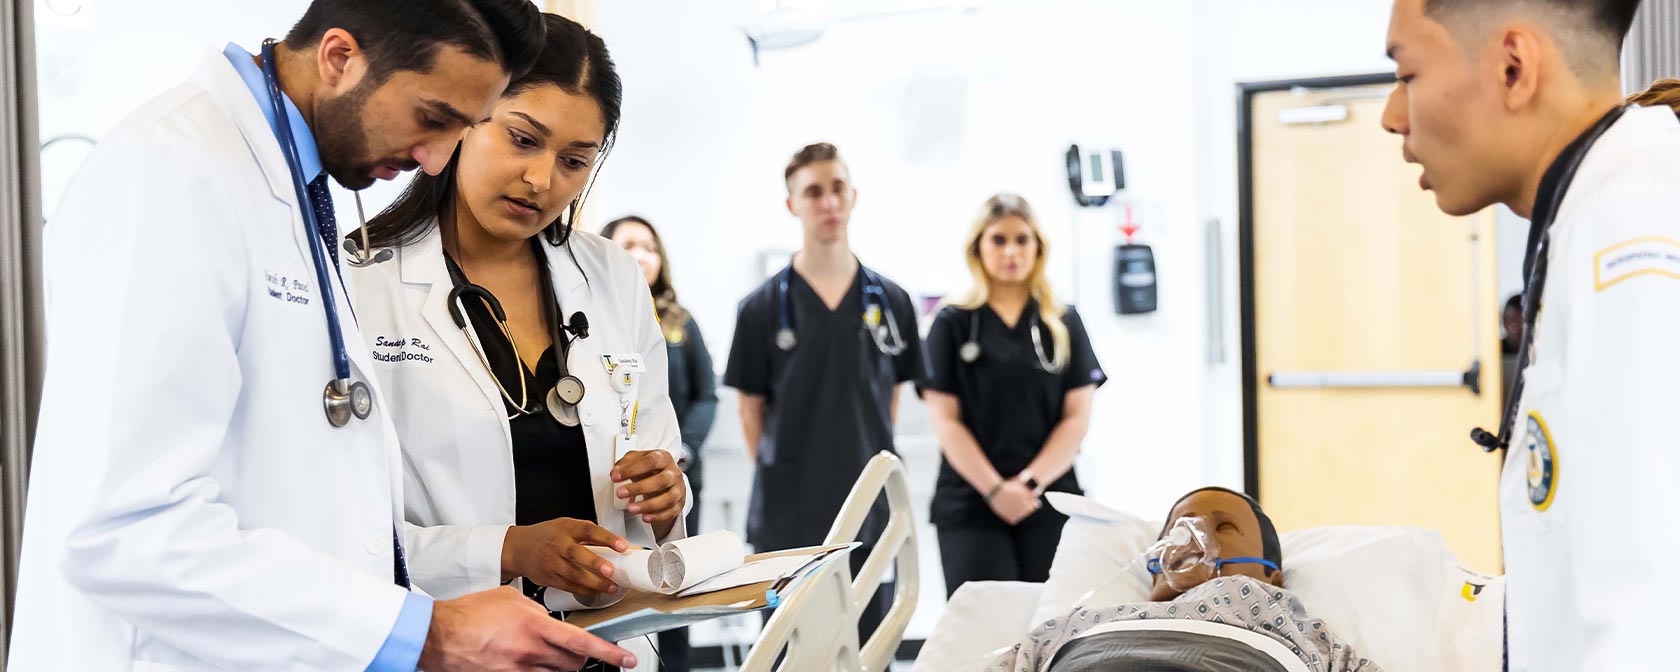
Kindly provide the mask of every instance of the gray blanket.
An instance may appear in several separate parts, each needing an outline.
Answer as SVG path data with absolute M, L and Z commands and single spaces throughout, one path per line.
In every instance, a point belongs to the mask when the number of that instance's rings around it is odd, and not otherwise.
M 1050 667 L 1050 672 L 1285 672 L 1285 668 L 1269 656 L 1241 642 L 1202 634 L 1171 631 L 1119 631 L 1098 634 L 1078 639 L 1063 647 Z

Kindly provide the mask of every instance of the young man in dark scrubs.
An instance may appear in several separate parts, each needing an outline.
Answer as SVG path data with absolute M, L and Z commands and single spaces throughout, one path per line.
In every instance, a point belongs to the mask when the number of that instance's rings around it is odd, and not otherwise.
M 820 544 L 868 460 L 880 451 L 893 451 L 893 426 L 901 384 L 922 376 L 921 348 L 913 302 L 903 289 L 860 263 L 849 247 L 849 221 L 857 196 L 849 171 L 833 144 L 819 143 L 800 149 L 785 170 L 788 210 L 802 223 L 804 243 L 789 265 L 742 300 L 723 383 L 740 391 L 740 416 L 747 448 L 756 461 L 755 480 L 749 513 L 748 536 L 758 551 L 769 551 Z M 858 535 L 864 545 L 850 555 L 854 574 L 868 557 L 887 520 L 883 498 Z M 891 603 L 891 585 L 882 586 L 860 620 L 860 643 L 871 634 Z

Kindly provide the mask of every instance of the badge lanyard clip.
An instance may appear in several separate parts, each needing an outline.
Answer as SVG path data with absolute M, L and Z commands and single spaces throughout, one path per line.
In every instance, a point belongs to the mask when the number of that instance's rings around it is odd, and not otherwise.
M 635 448 L 636 417 L 639 410 L 636 386 L 645 368 L 639 354 L 624 355 L 602 355 L 612 388 L 619 394 L 620 417 L 615 440 L 614 461 L 621 459 Z M 625 510 L 630 502 L 615 496 L 613 502 L 616 509 Z M 615 483 L 615 491 L 625 483 Z

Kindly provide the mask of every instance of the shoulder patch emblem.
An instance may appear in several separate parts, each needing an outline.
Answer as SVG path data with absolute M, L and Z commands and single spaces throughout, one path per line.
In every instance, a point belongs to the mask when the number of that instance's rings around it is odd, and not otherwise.
M 1630 278 L 1643 275 L 1650 275 L 1680 279 L 1680 241 L 1663 237 L 1644 237 L 1621 242 L 1599 251 L 1594 255 L 1594 271 L 1595 289 L 1601 291 Z
M 1526 420 L 1526 435 L 1521 448 L 1526 451 L 1528 493 L 1531 504 L 1537 511 L 1544 512 L 1553 504 L 1558 488 L 1558 467 L 1557 450 L 1545 422 L 1538 413 L 1531 412 Z

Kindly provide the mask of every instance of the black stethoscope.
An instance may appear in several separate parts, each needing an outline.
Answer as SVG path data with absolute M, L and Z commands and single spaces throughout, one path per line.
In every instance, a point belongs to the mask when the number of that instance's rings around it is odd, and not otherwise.
M 446 255 L 446 261 L 453 285 L 448 298 L 448 307 L 451 317 L 492 379 L 505 400 L 517 410 L 506 418 L 512 420 L 518 417 L 538 412 L 529 399 L 523 360 L 520 356 L 503 308 L 498 299 L 483 287 L 469 282 L 458 265 Z M 552 342 L 559 348 L 557 359 L 560 376 L 558 382 L 545 396 L 545 408 L 555 420 L 568 427 L 580 425 L 578 406 L 585 394 L 585 386 L 579 378 L 569 372 L 568 360 L 573 338 L 588 338 L 588 320 L 583 312 L 574 313 L 565 327 L 559 321 L 560 307 L 554 293 L 546 259 L 539 259 L 539 267 L 544 299 L 551 308 L 547 313 Z M 493 368 L 471 332 L 469 322 L 463 312 L 462 301 L 467 298 L 478 298 L 486 305 L 511 348 L 519 370 L 519 399 L 515 400 Z
M 983 350 L 979 342 L 980 318 L 981 306 L 972 310 L 968 338 L 959 348 L 959 357 L 965 364 L 974 364 L 982 357 Z M 1060 373 L 1061 367 L 1056 366 L 1053 357 L 1047 356 L 1040 333 L 1041 324 L 1036 311 L 1030 311 L 1028 327 L 1031 335 L 1031 341 L 1040 365 L 1044 371 L 1051 373 Z
M 864 278 L 863 296 L 864 324 L 880 352 L 889 356 L 898 356 L 906 350 L 907 346 L 900 333 L 895 316 L 882 283 L 874 272 L 860 264 L 859 268 Z M 798 338 L 794 328 L 789 287 L 793 269 L 791 263 L 778 274 L 779 311 L 775 345 L 784 352 L 790 352 L 798 346 Z
M 1472 429 L 1471 438 L 1487 452 L 1506 449 L 1509 445 L 1524 387 L 1526 369 L 1529 362 L 1541 296 L 1547 279 L 1548 267 L 1549 230 L 1579 167 L 1595 144 L 1627 111 L 1627 105 L 1618 105 L 1602 117 L 1582 136 L 1564 150 L 1563 168 L 1558 175 L 1556 187 L 1535 210 L 1536 218 L 1531 222 L 1525 262 L 1526 278 L 1522 301 L 1523 319 L 1523 333 L 1517 358 L 1518 372 L 1505 404 L 1497 436 L 1481 428 Z
M 327 267 L 329 263 L 321 239 L 321 230 L 308 196 L 297 148 L 279 84 L 274 49 L 276 42 L 270 38 L 262 44 L 262 67 L 275 120 L 276 131 L 292 180 L 299 210 L 309 232 L 308 239 L 328 328 L 333 357 L 334 377 L 326 386 L 323 396 L 324 411 L 332 427 L 345 427 L 351 418 L 365 419 L 370 416 L 372 405 L 371 389 L 363 382 L 350 380 L 349 358 L 336 308 L 336 301 Z M 377 263 L 377 258 L 368 263 Z

